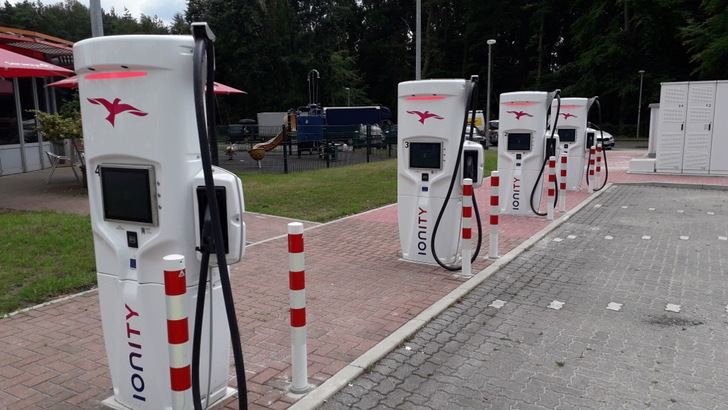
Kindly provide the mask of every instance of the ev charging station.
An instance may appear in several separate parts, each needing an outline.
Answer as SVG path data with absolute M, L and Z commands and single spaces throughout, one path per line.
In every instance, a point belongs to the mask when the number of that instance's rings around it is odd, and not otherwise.
M 551 135 L 549 117 L 552 102 L 557 92 L 524 91 L 501 94 L 499 110 L 498 167 L 500 178 L 500 198 L 501 214 L 526 215 L 533 215 L 532 207 L 538 211 L 541 203 L 543 181 L 547 178 L 543 171 L 545 162 L 548 158 L 547 151 L 547 141 Z
M 93 230 L 102 323 L 114 394 L 105 404 L 120 408 L 173 408 L 167 325 L 163 258 L 173 253 L 185 257 L 189 327 L 196 321 L 195 303 L 201 274 L 199 244 L 208 198 L 200 192 L 205 186 L 196 118 L 195 89 L 193 78 L 194 36 L 154 35 L 103 36 L 85 40 L 74 45 L 75 68 L 78 75 L 85 147 L 91 220 Z M 202 324 L 199 375 L 202 407 L 207 408 L 233 391 L 228 385 L 230 358 L 230 332 L 225 319 L 226 313 L 219 265 L 204 271 L 206 295 Z M 245 239 L 243 185 L 235 175 L 213 166 L 216 200 L 225 237 L 225 261 L 233 264 L 243 258 Z M 184 408 L 193 408 L 192 397 L 185 396 Z M 190 358 L 188 347 L 181 355 Z
M 571 191 L 579 191 L 584 177 L 586 155 L 590 147 L 586 143 L 586 131 L 589 111 L 594 99 L 573 98 L 561 98 L 560 107 L 557 107 L 558 100 L 552 101 L 552 112 L 559 111 L 559 117 L 552 115 L 551 126 L 556 128 L 556 132 L 559 136 L 558 157 L 564 152 L 568 154 L 567 167 L 566 190 Z M 558 126 L 554 125 L 558 120 Z
M 460 248 L 462 204 L 462 178 L 472 178 L 474 189 L 482 184 L 484 165 L 483 145 L 465 139 L 463 134 L 470 95 L 474 86 L 470 82 L 460 79 L 437 79 L 401 82 L 398 87 L 398 216 L 400 239 L 403 259 L 414 262 L 451 264 L 458 261 Z M 433 253 L 433 242 L 436 249 Z

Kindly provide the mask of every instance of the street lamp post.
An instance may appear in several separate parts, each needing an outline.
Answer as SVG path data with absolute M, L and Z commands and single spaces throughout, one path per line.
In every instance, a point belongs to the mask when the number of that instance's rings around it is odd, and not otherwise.
M 488 49 L 488 63 L 487 86 L 486 108 L 485 121 L 485 126 L 484 124 L 486 135 L 487 135 L 489 129 L 490 113 L 490 108 L 491 86 L 491 49 L 492 45 L 496 43 L 496 39 L 487 39 Z
M 345 87 L 345 89 L 347 93 L 347 107 L 350 107 L 350 87 Z
M 638 112 L 637 123 L 636 138 L 639 138 L 640 127 L 641 111 L 642 90 L 643 88 L 643 76 L 645 72 L 645 70 L 639 70 L 640 78 L 639 98 L 638 101 Z

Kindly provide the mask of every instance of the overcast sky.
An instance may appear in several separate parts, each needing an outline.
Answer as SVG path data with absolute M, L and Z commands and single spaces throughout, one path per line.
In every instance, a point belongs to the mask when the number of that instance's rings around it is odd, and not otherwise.
M 186 0 L 101 0 L 101 6 L 104 11 L 108 13 L 113 7 L 117 15 L 124 15 L 124 8 L 128 9 L 132 16 L 138 19 L 142 13 L 151 17 L 156 16 L 164 21 L 168 25 L 171 23 L 173 15 L 178 12 L 184 13 L 186 6 Z M 62 2 L 61 0 L 41 0 L 42 3 L 47 5 L 56 4 Z M 89 8 L 89 0 L 77 0 L 82 4 Z M 8 0 L 13 4 L 22 2 L 24 0 Z M 30 0 L 34 2 L 37 0 Z

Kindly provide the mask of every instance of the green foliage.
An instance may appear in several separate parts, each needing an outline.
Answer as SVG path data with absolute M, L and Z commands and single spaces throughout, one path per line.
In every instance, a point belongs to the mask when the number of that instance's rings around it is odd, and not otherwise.
M 37 123 L 35 130 L 40 131 L 45 140 L 56 141 L 67 139 L 73 139 L 82 138 L 82 125 L 80 111 L 72 111 L 65 115 L 59 113 L 51 114 L 38 110 L 29 110 L 27 111 L 35 113 Z
M 474 74 L 481 76 L 480 106 L 486 99 L 485 81 L 488 65 L 488 38 L 498 41 L 492 48 L 492 118 L 496 117 L 498 96 L 507 91 L 561 89 L 564 96 L 600 96 L 605 122 L 616 124 L 618 134 L 636 121 L 640 70 L 645 70 L 643 103 L 658 101 L 660 83 L 664 81 L 722 79 L 728 77 L 728 0 L 568 0 L 538 1 L 422 0 L 422 78 L 468 78 Z M 156 17 L 143 16 L 137 21 L 126 10 L 120 15 L 113 9 L 103 14 L 105 34 L 154 33 L 188 34 L 191 21 L 207 21 L 216 35 L 217 76 L 219 81 L 247 91 L 247 95 L 220 96 L 220 123 L 229 124 L 263 111 L 285 111 L 308 103 L 307 73 L 313 68 L 321 72 L 320 102 L 327 106 L 344 105 L 348 87 L 352 105 L 380 104 L 395 108 L 398 83 L 415 78 L 415 0 L 318 0 L 312 3 L 292 0 L 189 0 L 185 11 L 180 10 L 168 28 Z M 88 9 L 75 0 L 49 5 L 26 0 L 20 3 L 0 5 L 0 26 L 23 28 L 75 41 L 90 36 Z

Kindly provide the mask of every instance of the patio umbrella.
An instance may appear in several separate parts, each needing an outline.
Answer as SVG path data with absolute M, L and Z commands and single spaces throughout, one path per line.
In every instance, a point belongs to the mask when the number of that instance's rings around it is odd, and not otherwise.
M 234 88 L 217 82 L 214 82 L 214 94 L 229 94 L 238 93 L 247 94 L 247 92 L 240 90 Z M 72 76 L 46 85 L 60 87 L 73 88 L 78 87 L 78 76 Z
M 25 77 L 65 76 L 73 73 L 72 71 L 55 65 L 16 53 L 6 49 L 0 48 L 0 77 L 4 78 Z

